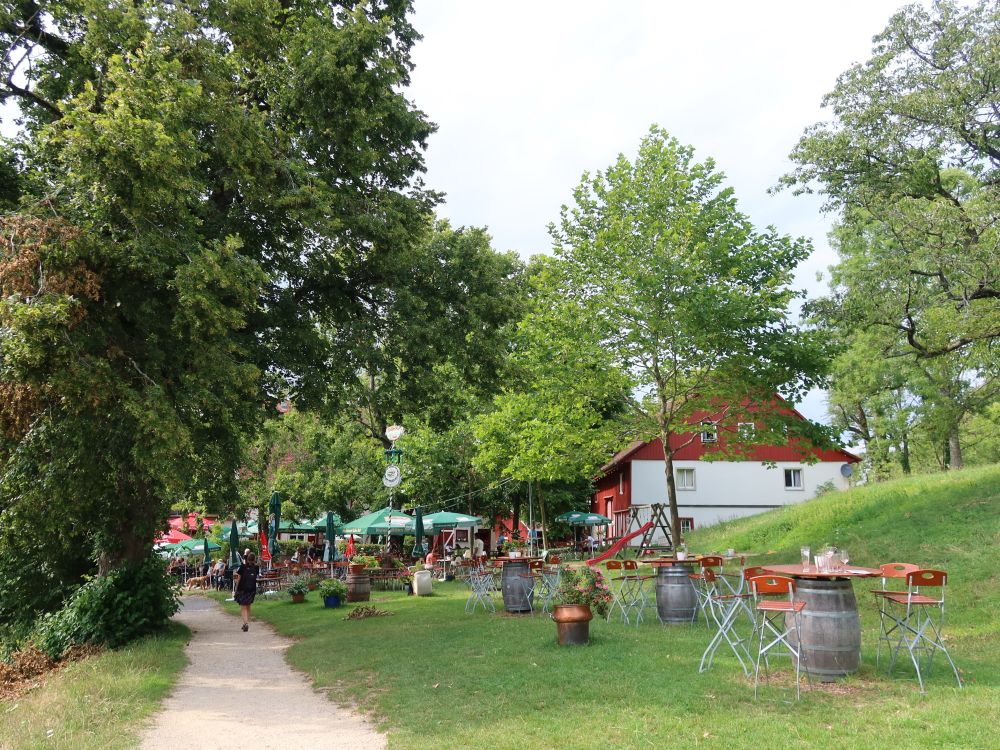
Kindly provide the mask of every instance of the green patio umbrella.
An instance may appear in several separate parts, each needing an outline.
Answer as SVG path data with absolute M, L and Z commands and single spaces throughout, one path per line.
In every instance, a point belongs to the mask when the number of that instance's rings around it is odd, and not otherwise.
M 336 554 L 334 515 L 332 512 L 327 512 L 326 518 L 325 541 L 324 555 L 323 560 L 328 563 L 336 561 Z
M 229 539 L 230 550 L 229 561 L 230 567 L 234 568 L 238 567 L 241 562 L 239 551 L 239 534 L 235 518 L 231 524 Z
M 209 542 L 206 536 L 203 540 L 203 553 L 206 563 L 209 559 Z
M 413 519 L 400 511 L 390 507 L 386 507 L 365 515 L 346 524 L 341 533 L 364 535 L 374 535 L 392 533 L 401 534 L 406 532 L 405 524 Z M 387 518 L 393 522 L 388 522 Z
M 422 509 L 419 505 L 415 510 L 414 519 L 414 525 L 415 543 L 412 552 L 412 556 L 416 558 L 422 557 L 426 554 L 426 550 L 423 544 L 424 529 Z
M 176 545 L 172 545 L 168 548 L 176 552 L 187 555 L 194 554 L 206 554 L 210 551 L 221 550 L 221 546 L 205 537 L 203 540 L 194 539 L 182 541 Z
M 612 524 L 610 519 L 600 514 L 578 511 L 573 512 L 568 512 L 557 516 L 555 520 L 566 523 L 573 526 L 603 526 Z
M 273 491 L 269 503 L 269 514 L 273 517 L 273 521 L 271 525 L 269 538 L 271 555 L 276 557 L 279 552 L 279 547 L 277 538 L 280 530 L 281 496 L 279 492 Z
M 426 534 L 430 535 L 444 529 L 467 528 L 472 528 L 482 525 L 482 518 L 473 515 L 457 513 L 446 511 L 441 511 L 429 514 L 423 517 L 424 526 Z

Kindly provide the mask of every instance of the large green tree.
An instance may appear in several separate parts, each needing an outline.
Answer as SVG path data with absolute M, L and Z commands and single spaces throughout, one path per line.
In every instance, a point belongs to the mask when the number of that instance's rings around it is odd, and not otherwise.
M 698 163 L 691 150 L 656 127 L 643 139 L 634 162 L 622 156 L 605 171 L 586 176 L 574 192 L 574 205 L 563 208 L 560 223 L 551 229 L 558 261 L 558 290 L 582 325 L 607 353 L 612 365 L 629 376 L 635 398 L 633 406 L 638 438 L 660 437 L 666 454 L 665 473 L 674 544 L 681 540 L 673 466 L 675 452 L 697 439 L 696 420 L 709 420 L 728 437 L 719 446 L 739 453 L 738 422 L 754 421 L 760 425 L 753 442 L 783 442 L 788 439 L 781 428 L 808 432 L 809 422 L 787 420 L 787 411 L 774 398 L 777 392 L 794 399 L 821 381 L 826 358 L 814 335 L 803 332 L 790 322 L 788 306 L 797 295 L 790 287 L 794 267 L 811 251 L 807 241 L 780 235 L 773 227 L 759 232 L 737 208 L 735 198 L 711 159 Z
M 0 92 L 21 107 L 20 131 L 11 145 L 18 158 L 4 160 L 4 201 L 18 196 L 18 209 L 3 217 L 4 244 L 0 250 L 0 417 L 5 438 L 0 457 L 0 547 L 21 550 L 27 563 L 38 557 L 32 534 L 65 544 L 69 558 L 99 560 L 101 571 L 142 558 L 171 501 L 194 495 L 216 510 L 234 507 L 245 439 L 275 398 L 293 387 L 301 404 L 327 397 L 328 384 L 356 377 L 358 353 L 381 323 L 373 312 L 383 289 L 399 282 L 399 270 L 425 231 L 434 197 L 420 185 L 423 147 L 432 127 L 404 96 L 415 35 L 406 1 L 324 2 L 259 0 L 192 3 L 19 0 L 0 4 Z
M 808 129 L 790 156 L 799 166 L 781 182 L 800 191 L 817 190 L 827 198 L 827 209 L 838 212 L 857 243 L 868 230 L 878 237 L 842 276 L 845 287 L 836 290 L 838 314 L 855 326 L 887 328 L 886 354 L 932 358 L 970 347 L 987 347 L 1000 337 L 1000 128 L 996 102 L 1000 99 L 1000 6 L 989 0 L 966 7 L 947 0 L 939 0 L 931 6 L 910 5 L 893 16 L 884 32 L 876 37 L 872 58 L 844 72 L 824 101 L 833 118 Z

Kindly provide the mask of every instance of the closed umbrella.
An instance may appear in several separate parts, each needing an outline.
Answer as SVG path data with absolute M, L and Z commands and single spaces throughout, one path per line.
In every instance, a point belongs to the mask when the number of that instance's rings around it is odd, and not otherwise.
M 269 506 L 269 512 L 273 519 L 270 537 L 270 552 L 272 556 L 276 556 L 279 552 L 279 546 L 277 538 L 280 530 L 281 497 L 279 492 L 274 491 L 270 499 Z
M 334 515 L 332 512 L 327 512 L 325 536 L 324 561 L 330 563 L 336 560 L 335 538 Z
M 422 508 L 418 506 L 415 511 L 414 519 L 415 539 L 415 543 L 412 552 L 412 556 L 416 558 L 423 557 L 426 553 L 423 542 L 424 530 Z
M 355 552 L 355 548 L 353 534 L 348 539 L 345 549 L 345 556 L 348 560 L 354 556 Z
M 230 550 L 229 561 L 230 567 L 235 568 L 239 566 L 241 561 L 238 549 L 239 545 L 239 533 L 235 518 L 231 524 L 229 539 Z

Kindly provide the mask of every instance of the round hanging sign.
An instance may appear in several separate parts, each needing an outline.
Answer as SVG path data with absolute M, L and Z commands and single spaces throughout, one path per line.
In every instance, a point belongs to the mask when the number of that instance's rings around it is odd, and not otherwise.
M 386 467 L 383 477 L 383 484 L 388 488 L 393 488 L 399 486 L 401 479 L 401 471 L 398 465 L 390 465 Z
M 285 399 L 277 403 L 276 408 L 278 412 L 284 414 L 289 412 L 291 408 L 291 403 L 289 399 Z
M 400 425 L 393 425 L 386 428 L 386 437 L 390 442 L 394 442 L 400 439 L 405 432 L 404 427 Z

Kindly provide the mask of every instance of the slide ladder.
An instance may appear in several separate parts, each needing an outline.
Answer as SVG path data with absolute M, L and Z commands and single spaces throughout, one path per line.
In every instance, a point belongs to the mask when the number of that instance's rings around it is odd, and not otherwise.
M 600 555 L 586 561 L 586 565 L 593 565 L 602 562 L 616 554 L 631 540 L 637 536 L 643 534 L 654 525 L 652 521 L 649 521 L 636 531 L 623 537 Z

